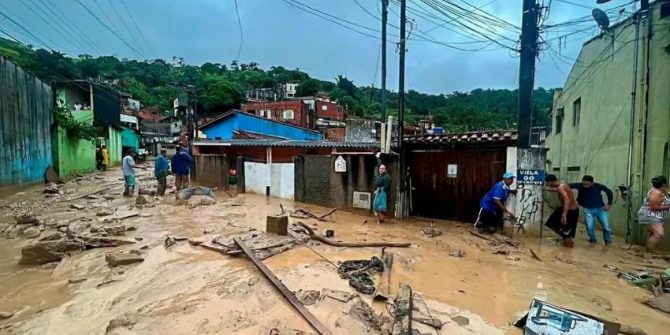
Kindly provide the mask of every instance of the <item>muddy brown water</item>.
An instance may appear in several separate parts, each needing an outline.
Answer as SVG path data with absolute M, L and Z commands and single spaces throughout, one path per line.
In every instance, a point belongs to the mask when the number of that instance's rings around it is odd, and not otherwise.
M 305 206 L 317 213 L 325 213 L 326 208 L 250 194 L 237 195 L 233 200 L 242 206 L 233 206 L 226 193 L 218 192 L 219 204 L 191 209 L 177 205 L 167 197 L 154 207 L 142 209 L 146 216 L 124 220 L 138 229 L 128 233 L 128 237 L 141 237 L 142 241 L 123 247 L 91 250 L 76 254 L 57 266 L 26 267 L 17 265 L 21 247 L 30 241 L 0 239 L 0 310 L 17 313 L 14 317 L 0 322 L 0 334 L 104 334 L 111 319 L 126 317 L 137 321 L 133 326 L 111 329 L 109 334 L 268 334 L 272 328 L 288 328 L 314 332 L 246 258 L 225 256 L 181 241 L 168 250 L 163 247 L 164 236 L 204 237 L 203 230 L 213 230 L 209 237 L 239 227 L 265 228 L 265 215 L 278 214 L 281 203 L 287 210 Z M 443 233 L 434 239 L 424 236 L 420 230 L 430 224 L 422 220 L 408 220 L 380 225 L 363 213 L 335 211 L 332 222 L 304 221 L 318 229 L 334 229 L 336 239 L 348 241 L 409 241 L 413 247 L 386 249 L 396 255 L 391 281 L 392 294 L 402 280 L 408 282 L 421 297 L 414 304 L 426 303 L 434 316 L 448 322 L 439 334 L 522 334 L 508 324 L 528 309 L 532 297 L 541 297 L 551 303 L 641 328 L 651 334 L 668 334 L 670 317 L 639 303 L 650 294 L 619 279 L 603 265 L 610 264 L 625 268 L 620 260 L 640 262 L 619 247 L 588 246 L 582 231 L 575 249 L 562 248 L 549 239 L 514 237 L 534 249 L 543 261 L 534 260 L 525 247 L 513 251 L 519 260 L 503 255 L 494 255 L 486 241 L 467 233 L 467 226 L 450 222 L 433 222 Z M 265 264 L 293 291 L 325 288 L 354 292 L 332 266 L 306 247 L 301 246 L 265 260 Z M 347 307 L 331 298 L 307 307 L 336 334 L 365 334 L 367 329 L 343 312 Z M 355 259 L 367 259 L 380 253 L 380 248 L 337 248 L 310 241 L 310 247 L 333 262 Z M 103 259 L 108 251 L 138 249 L 146 245 L 145 262 L 111 269 Z M 63 187 L 73 191 L 66 197 L 89 192 L 118 179 L 118 171 L 110 171 L 95 179 Z M 42 205 L 40 214 L 66 218 L 88 214 L 96 208 L 98 200 L 81 199 L 90 208 L 83 211 L 66 210 L 67 205 Z M 40 187 L 30 187 L 0 197 L 0 206 L 18 202 L 44 202 Z M 104 205 L 126 211 L 132 200 L 119 197 Z M 460 328 L 449 318 L 464 315 L 471 324 Z M 372 306 L 380 313 L 388 313 L 385 304 L 376 302 Z M 7 219 L 12 210 L 2 207 L 0 218 Z M 465 251 L 463 258 L 448 256 L 454 250 Z M 72 278 L 84 281 L 70 284 Z

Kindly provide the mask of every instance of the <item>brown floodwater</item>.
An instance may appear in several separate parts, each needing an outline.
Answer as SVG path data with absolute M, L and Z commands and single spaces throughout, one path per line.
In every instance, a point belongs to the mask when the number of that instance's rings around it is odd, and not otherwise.
M 126 235 L 143 239 L 135 244 L 117 248 L 95 249 L 74 255 L 57 266 L 27 267 L 17 265 L 21 247 L 30 241 L 0 239 L 0 310 L 17 313 L 14 317 L 0 322 L 0 334 L 104 334 L 110 320 L 122 317 L 135 319 L 135 326 L 112 329 L 109 334 L 269 334 L 274 327 L 314 331 L 246 258 L 226 256 L 185 242 L 178 242 L 168 250 L 162 245 L 166 235 L 192 237 L 213 236 L 249 227 L 264 230 L 265 216 L 279 213 L 281 204 L 288 210 L 306 206 L 316 213 L 327 212 L 326 208 L 250 194 L 241 194 L 232 199 L 224 192 L 217 192 L 220 201 L 215 205 L 192 208 L 178 205 L 169 197 L 142 211 L 143 215 L 122 221 L 138 228 Z M 415 304 L 426 304 L 432 315 L 447 323 L 439 334 L 522 334 L 509 324 L 527 310 L 532 297 L 539 297 L 554 304 L 641 328 L 653 335 L 668 334 L 670 316 L 639 303 L 651 294 L 619 279 L 603 265 L 610 264 L 626 269 L 620 261 L 642 262 L 618 246 L 608 248 L 588 245 L 582 231 L 574 249 L 562 248 L 549 238 L 514 237 L 525 244 L 517 250 L 507 246 L 517 258 L 494 254 L 486 241 L 467 232 L 468 226 L 450 222 L 434 221 L 443 234 L 434 238 L 425 237 L 420 230 L 430 224 L 424 220 L 413 219 L 379 225 L 364 213 L 335 211 L 332 222 L 305 221 L 319 229 L 334 229 L 336 239 L 347 241 L 405 241 L 413 243 L 411 248 L 387 248 L 396 256 L 391 281 L 392 294 L 401 282 L 408 282 L 421 299 L 415 299 Z M 354 292 L 331 265 L 313 251 L 333 262 L 379 256 L 381 248 L 338 248 L 310 241 L 310 249 L 303 245 L 263 261 L 292 291 L 330 289 Z M 364 326 L 349 317 L 346 304 L 330 299 L 325 299 L 306 307 L 336 334 L 368 334 Z M 133 200 L 118 196 L 115 200 L 82 200 L 89 208 L 83 211 L 67 210 L 68 203 L 54 203 L 50 198 L 38 214 L 65 219 L 87 214 L 95 221 L 95 209 L 106 205 L 126 212 Z M 108 251 L 139 249 L 144 246 L 145 262 L 110 269 L 103 255 Z M 100 178 L 63 187 L 74 195 L 95 190 L 118 179 L 118 171 L 111 171 Z M 0 206 L 22 201 L 44 202 L 38 188 L 32 187 L 2 198 Z M 461 328 L 449 318 L 464 315 L 471 324 Z M 374 302 L 376 312 L 388 314 L 385 304 Z M 543 261 L 537 261 L 530 256 L 526 246 L 532 247 Z M 0 218 L 10 218 L 11 208 L 0 208 Z M 465 257 L 451 257 L 449 253 L 458 250 L 465 251 Z M 84 281 L 70 284 L 70 278 Z

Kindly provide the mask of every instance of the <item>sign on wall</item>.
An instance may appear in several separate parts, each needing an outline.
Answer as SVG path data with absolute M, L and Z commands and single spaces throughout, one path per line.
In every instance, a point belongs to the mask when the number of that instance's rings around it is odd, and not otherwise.
M 458 173 L 458 166 L 455 164 L 448 164 L 447 169 L 447 177 L 452 178 L 456 178 Z
M 545 177 L 545 170 L 517 170 L 517 185 L 532 185 L 543 186 Z
M 346 172 L 347 170 L 347 164 L 345 159 L 340 155 L 335 161 L 335 166 L 334 164 L 335 172 Z

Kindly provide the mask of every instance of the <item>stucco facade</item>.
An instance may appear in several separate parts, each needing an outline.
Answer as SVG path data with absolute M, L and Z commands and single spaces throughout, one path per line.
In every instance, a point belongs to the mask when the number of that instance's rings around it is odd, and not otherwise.
M 667 6 L 670 1 L 662 0 L 653 3 L 650 17 L 632 17 L 612 27 L 606 32 L 584 44 L 562 90 L 556 93 L 551 114 L 552 126 L 546 142 L 549 149 L 547 156 L 547 171 L 557 175 L 565 181 L 579 181 L 584 174 L 595 176 L 596 181 L 605 184 L 615 192 L 615 203 L 610 213 L 615 234 L 626 237 L 628 220 L 628 184 L 632 188 L 630 230 L 632 241 L 643 242 L 647 236 L 645 230 L 637 224 L 635 214 L 650 185 L 651 177 L 670 174 L 670 43 L 670 16 L 662 17 L 661 6 Z M 635 45 L 639 46 L 637 73 L 634 81 Z M 670 239 L 666 238 L 663 244 L 664 250 L 670 250 Z M 629 162 L 629 148 L 633 152 Z M 639 23 L 639 36 L 635 31 Z M 631 168 L 630 179 L 628 172 L 630 162 Z

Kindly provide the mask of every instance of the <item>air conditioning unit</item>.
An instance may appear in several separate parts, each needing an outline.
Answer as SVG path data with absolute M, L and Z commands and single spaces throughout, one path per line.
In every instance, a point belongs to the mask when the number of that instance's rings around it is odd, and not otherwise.
M 371 207 L 371 193 L 369 192 L 358 192 L 354 191 L 353 194 L 353 207 L 358 208 L 366 209 L 370 209 Z

